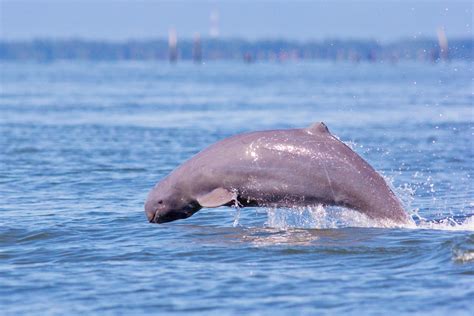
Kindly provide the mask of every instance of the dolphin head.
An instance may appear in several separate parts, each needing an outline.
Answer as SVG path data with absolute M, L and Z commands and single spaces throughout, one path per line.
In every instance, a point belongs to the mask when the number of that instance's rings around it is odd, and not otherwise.
M 180 190 L 174 187 L 168 185 L 167 181 L 162 181 L 155 186 L 150 192 L 145 204 L 145 213 L 150 223 L 164 223 L 174 221 L 174 220 L 188 218 L 200 209 L 201 207 L 197 202 L 190 198 L 187 198 L 185 194 Z

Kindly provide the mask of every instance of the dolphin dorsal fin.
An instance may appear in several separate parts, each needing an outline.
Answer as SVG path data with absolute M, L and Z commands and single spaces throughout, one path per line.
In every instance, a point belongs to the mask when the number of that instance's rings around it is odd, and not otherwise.
M 330 134 L 330 133 L 325 123 L 321 122 L 315 122 L 317 123 L 313 123 L 312 125 L 305 129 L 309 134 Z

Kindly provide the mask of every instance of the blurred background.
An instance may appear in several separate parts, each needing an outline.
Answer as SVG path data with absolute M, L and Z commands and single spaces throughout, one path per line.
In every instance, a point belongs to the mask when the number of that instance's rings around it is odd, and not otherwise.
M 45 61 L 61 59 L 130 60 L 193 59 L 198 62 L 217 59 L 243 59 L 247 62 L 257 60 L 307 60 L 320 59 L 360 61 L 365 60 L 373 62 L 383 59 L 394 61 L 401 59 L 424 61 L 435 61 L 441 58 L 472 58 L 472 2 L 468 1 L 343 1 L 214 1 L 115 1 L 107 0 L 89 1 L 25 0 L 15 1 L 1 0 L 0 60 L 29 59 Z

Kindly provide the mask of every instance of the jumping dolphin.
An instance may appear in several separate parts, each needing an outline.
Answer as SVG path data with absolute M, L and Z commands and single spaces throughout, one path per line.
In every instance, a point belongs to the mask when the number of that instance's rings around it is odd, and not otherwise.
M 320 204 L 344 206 L 360 212 L 371 218 L 385 220 L 395 224 L 409 224 L 409 218 L 398 199 L 381 176 L 365 161 L 345 144 L 331 134 L 324 123 L 316 123 L 307 128 L 299 129 L 260 131 L 233 136 L 218 142 L 200 152 L 177 168 L 152 189 L 145 204 L 145 210 L 148 220 L 155 223 L 163 223 L 189 217 L 202 208 L 210 208 L 237 204 L 241 206 L 286 207 L 311 206 Z

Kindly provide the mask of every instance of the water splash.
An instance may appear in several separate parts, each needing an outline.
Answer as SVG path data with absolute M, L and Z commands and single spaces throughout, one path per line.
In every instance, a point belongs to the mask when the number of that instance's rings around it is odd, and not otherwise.
M 235 209 L 234 217 L 233 222 L 233 227 L 237 227 L 240 226 L 240 220 L 241 208 L 237 205 L 236 205 L 232 207 L 236 208 Z
M 321 205 L 307 207 L 283 208 L 271 208 L 267 209 L 267 220 L 265 224 L 266 227 L 282 229 L 291 229 L 295 228 L 308 229 L 330 229 L 350 227 L 383 228 L 425 229 L 438 230 L 465 231 L 474 231 L 474 215 L 468 216 L 463 216 L 447 217 L 442 219 L 428 220 L 421 217 L 416 218 L 410 223 L 402 225 L 385 219 L 373 219 L 357 211 L 341 207 L 325 207 Z
M 464 216 L 450 216 L 445 218 L 439 219 L 430 220 L 422 219 L 417 223 L 416 228 L 423 229 L 439 230 L 458 231 L 474 231 L 474 214 Z
M 412 207 L 415 200 L 415 194 L 421 185 L 422 184 L 412 184 L 406 183 L 396 187 L 394 184 L 394 177 L 384 175 L 383 178 L 389 186 L 395 193 L 402 203 L 402 204 L 414 221 L 415 225 L 408 225 L 403 228 L 427 229 L 436 230 L 467 231 L 474 231 L 474 215 L 453 215 L 442 218 L 434 219 L 427 219 L 419 213 L 420 209 Z M 429 188 L 427 192 L 432 193 L 436 192 L 432 177 L 428 176 L 423 184 L 424 186 Z M 420 173 L 416 172 L 413 177 L 419 177 Z
M 357 211 L 341 207 L 325 207 L 321 205 L 312 206 L 289 208 L 271 208 L 267 210 L 267 221 L 265 225 L 268 227 L 284 229 L 293 228 L 320 229 L 329 229 L 349 227 L 378 227 L 382 228 L 393 227 L 400 227 L 400 224 L 387 220 L 375 220 Z
M 240 219 L 241 209 L 242 205 L 239 203 L 238 198 L 238 194 L 236 190 L 233 190 L 233 198 L 234 204 L 231 206 L 236 209 L 235 210 L 234 218 L 233 223 L 233 227 L 237 227 L 240 226 Z

